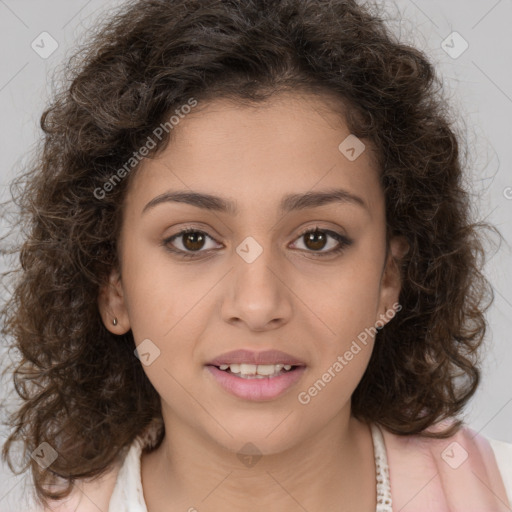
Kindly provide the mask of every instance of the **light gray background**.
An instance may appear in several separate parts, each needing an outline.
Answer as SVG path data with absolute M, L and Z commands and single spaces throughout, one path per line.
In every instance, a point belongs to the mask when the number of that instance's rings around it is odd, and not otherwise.
M 510 243 L 512 239 L 512 131 L 509 124 L 512 111 L 512 0 L 385 0 L 384 4 L 390 15 L 397 19 L 391 24 L 403 40 L 425 51 L 437 67 L 453 105 L 460 113 L 465 122 L 460 129 L 467 133 L 473 160 L 469 173 L 475 192 L 481 196 L 479 203 L 480 217 L 495 224 L 501 231 L 507 241 L 489 262 L 485 270 L 495 289 L 496 300 L 488 314 L 489 329 L 482 385 L 466 410 L 466 422 L 472 428 L 491 438 L 512 442 L 512 339 L 509 329 L 512 316 L 512 261 Z M 123 1 L 78 0 L 0 0 L 0 26 L 1 64 L 0 74 L 1 144 L 1 201 L 8 198 L 8 182 L 21 168 L 27 151 L 31 148 L 40 134 L 39 119 L 51 88 L 51 72 L 66 61 L 79 37 L 83 37 L 99 15 Z M 25 509 L 22 503 L 23 487 L 29 478 L 13 476 L 7 469 L 0 466 L 0 512 L 19 511 Z M 45 30 L 60 44 L 48 59 L 41 58 L 31 47 L 31 43 Z M 451 58 L 440 45 L 454 31 L 459 32 L 470 47 L 457 58 Z M 2 395 L 6 394 L 10 383 L 2 382 Z M 7 432 L 0 430 L 0 441 L 5 439 Z M 454 51 L 461 47 L 456 40 Z

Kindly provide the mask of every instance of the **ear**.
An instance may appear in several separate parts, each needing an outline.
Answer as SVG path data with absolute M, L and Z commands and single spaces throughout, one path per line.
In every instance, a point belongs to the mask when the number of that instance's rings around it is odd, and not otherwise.
M 394 236 L 389 241 L 387 256 L 381 279 L 380 297 L 378 310 L 376 320 L 376 324 L 382 327 L 391 320 L 394 316 L 402 308 L 399 304 L 399 297 L 402 283 L 400 271 L 400 266 L 402 259 L 407 253 L 409 249 L 409 244 L 404 236 Z
M 108 282 L 100 288 L 98 296 L 98 303 L 99 311 L 105 326 L 108 330 L 114 334 L 121 335 L 126 333 L 131 328 L 125 300 L 120 273 L 118 269 L 114 268 L 111 272 Z M 116 325 L 113 324 L 116 320 Z

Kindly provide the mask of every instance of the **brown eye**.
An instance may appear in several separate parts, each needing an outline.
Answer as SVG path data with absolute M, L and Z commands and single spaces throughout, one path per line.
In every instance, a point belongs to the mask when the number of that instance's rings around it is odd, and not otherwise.
M 351 239 L 343 235 L 330 230 L 324 230 L 317 228 L 302 232 L 297 240 L 303 239 L 304 249 L 300 249 L 317 257 L 325 257 L 334 255 L 340 252 L 353 243 Z M 188 228 L 162 241 L 162 244 L 167 251 L 175 254 L 182 258 L 195 258 L 200 257 L 201 253 L 209 253 L 216 246 L 204 248 L 208 245 L 208 240 L 215 241 L 211 236 L 200 230 L 192 228 Z M 324 250 L 327 246 L 329 250 Z M 330 242 L 332 239 L 334 243 Z
M 161 244 L 170 252 L 175 253 L 185 258 L 192 258 L 199 254 L 208 252 L 212 247 L 204 248 L 208 240 L 214 240 L 206 233 L 197 229 L 190 228 L 181 231 L 171 237 L 164 240 Z
M 182 235 L 183 245 L 187 250 L 196 251 L 202 248 L 204 244 L 205 240 L 204 234 L 200 232 L 190 232 Z
M 317 227 L 314 230 L 310 229 L 301 233 L 298 238 L 298 241 L 302 239 L 306 251 L 320 257 L 336 254 L 340 252 L 353 243 L 354 241 L 343 235 L 330 230 L 324 230 Z M 329 239 L 333 239 L 336 243 L 331 243 L 329 250 L 324 250 L 329 244 Z
M 303 235 L 305 241 L 305 245 L 309 248 L 315 251 L 321 250 L 325 247 L 327 240 L 327 236 L 323 232 L 315 230 L 314 232 L 309 232 Z

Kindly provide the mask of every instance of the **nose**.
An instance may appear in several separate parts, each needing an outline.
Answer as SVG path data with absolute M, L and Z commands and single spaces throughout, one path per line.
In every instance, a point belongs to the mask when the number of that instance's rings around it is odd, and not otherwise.
M 292 300 L 293 294 L 285 272 L 277 266 L 275 259 L 273 260 L 270 250 L 264 250 L 255 260 L 247 259 L 234 253 L 234 268 L 229 274 L 227 287 L 222 306 L 222 316 L 225 321 L 234 324 L 245 324 L 251 331 L 263 331 L 276 328 L 285 324 L 290 320 L 292 312 Z

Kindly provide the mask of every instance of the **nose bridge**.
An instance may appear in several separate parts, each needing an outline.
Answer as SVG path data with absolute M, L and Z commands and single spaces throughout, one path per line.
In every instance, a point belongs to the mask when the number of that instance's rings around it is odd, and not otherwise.
M 257 241 L 256 237 L 248 236 L 236 247 L 237 258 L 235 258 L 235 282 L 237 295 L 243 291 L 244 297 L 257 299 L 258 296 L 265 297 L 267 300 L 275 295 L 277 283 L 276 272 L 272 267 L 276 265 L 275 252 L 272 246 L 272 241 L 268 236 L 264 241 L 260 235 L 258 238 L 261 242 Z
M 283 275 L 280 264 L 276 259 L 271 237 L 256 236 L 247 236 L 235 249 L 234 267 L 229 291 L 224 302 L 224 314 L 227 320 L 238 319 L 245 322 L 253 328 L 263 328 L 269 323 L 277 320 L 284 321 L 289 315 L 291 311 L 290 297 L 286 287 L 283 283 Z

